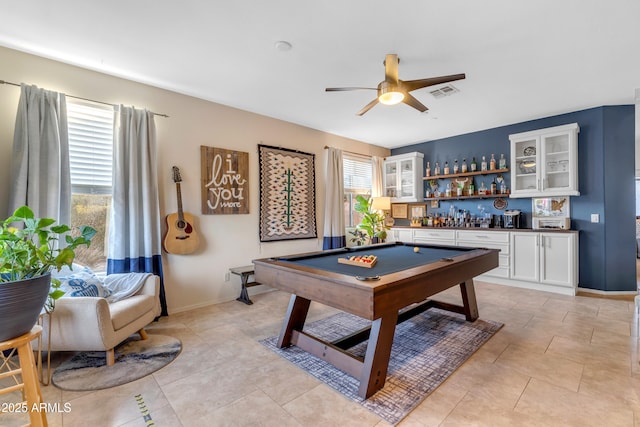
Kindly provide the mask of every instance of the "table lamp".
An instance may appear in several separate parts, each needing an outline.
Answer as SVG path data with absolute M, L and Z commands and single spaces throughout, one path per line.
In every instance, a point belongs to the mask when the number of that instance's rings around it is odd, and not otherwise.
M 384 224 L 387 226 L 392 226 L 394 222 L 393 218 L 388 214 L 391 209 L 391 197 L 373 197 L 371 201 L 371 209 L 374 210 L 381 211 L 384 218 Z

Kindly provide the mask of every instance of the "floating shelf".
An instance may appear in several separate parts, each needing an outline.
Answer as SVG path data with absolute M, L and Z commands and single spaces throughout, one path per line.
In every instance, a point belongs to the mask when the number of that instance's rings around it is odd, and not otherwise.
M 476 194 L 472 196 L 467 195 L 465 196 L 456 196 L 458 195 L 447 197 L 436 197 L 424 198 L 424 201 L 430 201 L 434 200 L 443 201 L 453 200 L 472 199 L 498 198 L 509 198 L 509 194 L 492 194 L 480 195 Z
M 504 173 L 508 173 L 510 169 L 499 169 L 483 171 L 479 171 L 462 173 L 454 174 L 429 176 L 423 177 L 423 180 L 440 179 L 444 179 L 451 178 L 472 176 L 485 175 L 491 175 Z

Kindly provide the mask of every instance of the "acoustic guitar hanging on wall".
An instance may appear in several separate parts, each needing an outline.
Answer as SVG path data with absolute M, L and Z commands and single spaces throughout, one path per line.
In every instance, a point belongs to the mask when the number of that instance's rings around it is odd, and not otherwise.
M 182 180 L 178 166 L 173 166 L 173 180 L 176 185 L 178 212 L 169 214 L 166 218 L 167 230 L 164 240 L 164 247 L 165 251 L 171 254 L 190 254 L 197 250 L 199 243 L 199 237 L 193 228 L 194 218 L 190 213 L 183 212 L 182 204 L 181 189 L 180 184 Z

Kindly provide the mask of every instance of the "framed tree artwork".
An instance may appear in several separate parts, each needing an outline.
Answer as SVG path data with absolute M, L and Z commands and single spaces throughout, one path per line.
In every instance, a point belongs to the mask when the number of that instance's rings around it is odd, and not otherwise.
M 261 242 L 284 240 L 317 238 L 315 194 L 315 158 L 314 154 L 304 153 L 299 151 L 264 145 L 259 145 L 260 193 L 259 233 Z

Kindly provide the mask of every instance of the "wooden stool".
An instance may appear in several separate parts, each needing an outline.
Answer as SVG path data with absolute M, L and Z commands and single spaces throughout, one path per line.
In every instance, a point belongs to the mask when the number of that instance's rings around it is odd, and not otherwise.
M 46 411 L 40 405 L 43 401 L 38 381 L 35 361 L 31 344 L 31 341 L 39 337 L 42 331 L 42 326 L 36 325 L 27 333 L 19 337 L 6 341 L 0 343 L 0 379 L 13 377 L 15 385 L 9 386 L 0 390 L 0 394 L 5 394 L 21 390 L 23 399 L 23 407 L 27 408 L 31 426 L 43 427 L 47 426 Z M 17 352 L 19 360 L 19 367 L 9 359 Z M 8 356 L 4 356 L 4 350 L 11 350 Z M 22 381 L 17 380 L 19 374 Z

